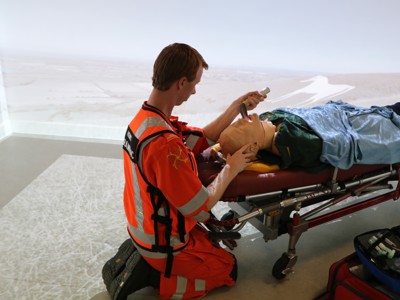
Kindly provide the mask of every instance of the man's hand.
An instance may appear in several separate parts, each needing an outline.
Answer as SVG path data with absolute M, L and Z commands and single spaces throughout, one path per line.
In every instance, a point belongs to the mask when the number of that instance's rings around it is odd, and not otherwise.
M 238 102 L 241 103 L 245 103 L 247 108 L 247 110 L 251 110 L 257 107 L 258 104 L 263 101 L 267 98 L 267 95 L 261 94 L 260 92 L 256 91 L 252 91 L 240 97 L 239 96 Z
M 243 146 L 232 155 L 228 155 L 226 159 L 226 164 L 230 166 L 231 171 L 235 173 L 236 175 L 242 171 L 247 167 L 251 165 L 251 159 L 253 156 L 253 154 L 247 151 L 251 144 L 247 144 Z
M 210 199 L 207 205 L 208 209 L 212 210 L 211 209 L 218 201 L 222 196 L 228 186 L 233 179 L 242 171 L 251 164 L 251 153 L 245 153 L 250 144 L 249 144 L 242 147 L 232 155 L 228 155 L 225 166 L 222 169 L 218 175 L 207 187 L 209 193 Z

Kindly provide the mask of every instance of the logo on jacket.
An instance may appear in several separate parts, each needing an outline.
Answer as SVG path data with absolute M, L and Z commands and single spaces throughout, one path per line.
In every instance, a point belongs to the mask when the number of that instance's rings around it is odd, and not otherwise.
M 176 152 L 169 151 L 168 158 L 169 160 L 172 164 L 175 169 L 179 169 L 179 168 L 181 165 L 186 163 L 188 159 L 187 155 L 184 152 L 181 147 L 178 146 Z

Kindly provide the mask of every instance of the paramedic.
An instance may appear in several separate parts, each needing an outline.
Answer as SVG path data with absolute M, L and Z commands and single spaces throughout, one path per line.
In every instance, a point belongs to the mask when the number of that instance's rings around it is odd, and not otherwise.
M 137 250 L 138 261 L 126 286 L 125 296 L 147 286 L 154 286 L 161 299 L 184 299 L 201 297 L 211 290 L 221 286 L 234 286 L 237 276 L 237 265 L 234 255 L 209 240 L 204 229 L 197 223 L 207 221 L 211 209 L 217 202 L 232 179 L 246 167 L 250 165 L 249 155 L 244 153 L 245 146 L 227 158 L 227 163 L 212 183 L 205 188 L 197 176 L 197 167 L 194 156 L 208 147 L 217 140 L 220 134 L 238 116 L 240 103 L 247 102 L 249 110 L 255 108 L 259 102 L 265 100 L 265 96 L 256 91 L 248 93 L 233 101 L 224 113 L 202 129 L 189 126 L 172 115 L 173 108 L 187 102 L 190 96 L 196 93 L 196 87 L 202 78 L 203 69 L 208 69 L 208 65 L 198 51 L 188 45 L 176 43 L 164 48 L 154 62 L 152 82 L 153 88 L 151 93 L 129 125 L 126 134 L 124 144 L 124 170 L 125 176 L 124 205 L 130 236 Z

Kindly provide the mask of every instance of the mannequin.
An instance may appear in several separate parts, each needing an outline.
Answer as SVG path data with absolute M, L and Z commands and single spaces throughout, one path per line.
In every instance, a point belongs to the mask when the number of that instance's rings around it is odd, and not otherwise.
M 240 119 L 232 124 L 223 131 L 220 136 L 219 141 L 222 153 L 226 156 L 233 153 L 244 145 L 249 144 L 251 145 L 246 149 L 246 153 L 253 153 L 252 159 L 254 160 L 259 150 L 268 150 L 279 156 L 280 154 L 274 143 L 279 126 L 274 125 L 273 123 L 267 120 L 263 121 L 260 120 L 258 114 L 251 114 L 248 119 Z
M 221 134 L 219 140 L 222 154 L 227 157 L 244 145 L 250 144 L 245 151 L 252 154 L 252 158 L 271 163 L 270 158 L 282 168 L 295 167 L 304 168 L 310 171 L 317 171 L 329 165 L 345 169 L 357 164 L 395 163 L 400 161 L 400 128 L 399 103 L 384 106 L 359 107 L 340 101 L 330 101 L 323 105 L 303 108 L 288 108 L 276 109 L 259 115 L 253 114 L 247 119 L 240 119 L 224 130 Z

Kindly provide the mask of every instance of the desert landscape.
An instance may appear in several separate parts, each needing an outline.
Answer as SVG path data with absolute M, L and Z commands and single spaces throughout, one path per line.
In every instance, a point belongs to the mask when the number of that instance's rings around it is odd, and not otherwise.
M 151 91 L 152 64 L 117 61 L 95 60 L 81 58 L 18 56 L 6 56 L 2 61 L 5 101 L 2 106 L 3 122 L 8 119 L 13 134 L 29 134 L 67 138 L 104 140 L 111 143 L 120 143 L 128 123 Z M 349 74 L 317 73 L 269 69 L 216 67 L 210 66 L 209 70 L 205 71 L 201 82 L 197 87 L 197 93 L 190 98 L 188 102 L 175 109 L 174 114 L 191 125 L 204 126 L 223 111 L 232 100 L 249 91 L 260 90 L 266 86 L 270 87 L 271 91 L 266 101 L 257 107 L 254 112 L 259 113 L 279 107 L 299 107 L 319 105 L 329 100 L 342 100 L 359 106 L 384 105 L 400 101 L 400 73 L 368 74 Z

